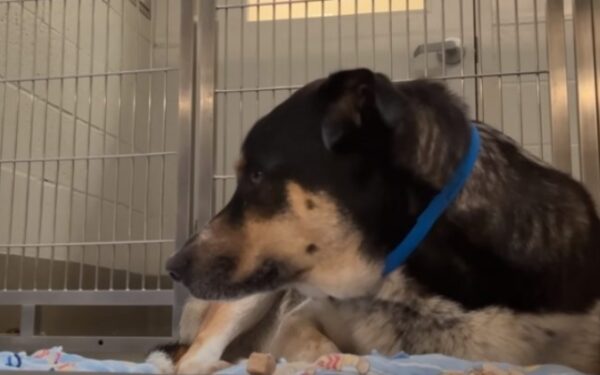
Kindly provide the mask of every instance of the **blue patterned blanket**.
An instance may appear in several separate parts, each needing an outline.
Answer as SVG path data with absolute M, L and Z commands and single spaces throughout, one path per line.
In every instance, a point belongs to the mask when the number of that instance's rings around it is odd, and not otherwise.
M 334 354 L 323 357 L 313 364 L 288 363 L 284 361 L 278 362 L 274 375 L 294 375 L 298 374 L 315 375 L 381 375 L 394 374 L 427 375 L 453 375 L 462 374 L 485 375 L 581 375 L 577 371 L 560 366 L 548 365 L 521 367 L 494 363 L 472 362 L 435 354 L 410 356 L 405 354 L 400 354 L 393 357 L 386 357 L 375 354 L 362 357 L 342 354 Z M 139 373 L 148 374 L 159 373 L 159 369 L 150 363 L 136 363 L 124 361 L 92 359 L 73 354 L 65 353 L 60 346 L 49 349 L 41 350 L 29 355 L 23 352 L 18 353 L 10 352 L 0 352 L 0 371 L 14 370 L 45 371 L 102 372 L 125 373 Z M 247 375 L 247 362 L 244 361 L 217 373 L 221 375 Z

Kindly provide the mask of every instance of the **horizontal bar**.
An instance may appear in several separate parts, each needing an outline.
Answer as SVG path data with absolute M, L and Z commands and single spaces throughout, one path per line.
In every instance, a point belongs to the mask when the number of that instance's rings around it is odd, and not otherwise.
M 40 0 L 0 0 L 0 4 L 18 3 L 31 2 L 38 1 Z
M 48 348 L 56 346 L 62 346 L 65 352 L 88 353 L 137 353 L 144 354 L 158 345 L 174 342 L 174 338 L 168 337 L 106 337 L 98 336 L 94 337 L 62 336 L 33 336 L 25 337 L 4 335 L 0 335 L 0 351 L 6 350 L 17 351 L 34 351 L 44 348 Z M 18 373 L 23 374 L 23 370 Z
M 214 174 L 213 179 L 218 180 L 231 179 L 236 178 L 236 175 L 230 174 L 226 174 L 224 175 L 215 175 Z
M 26 77 L 14 78 L 0 79 L 0 83 L 10 83 L 46 80 L 56 80 L 73 79 L 86 78 L 99 77 L 118 76 L 136 74 L 177 71 L 179 68 L 169 67 L 163 68 L 151 68 L 130 70 L 126 70 L 110 72 L 66 75 L 50 76 Z
M 119 241 L 108 241 L 86 242 L 55 243 L 42 243 L 20 244 L 0 244 L 0 248 L 28 248 L 51 247 L 70 247 L 83 246 L 81 247 L 90 246 L 111 246 L 128 245 L 151 244 L 155 244 L 174 243 L 174 239 L 162 239 L 158 240 L 141 240 Z
M 173 304 L 173 290 L 78 290 L 74 291 L 66 290 L 38 290 L 34 291 L 24 290 L 8 290 L 4 291 L 0 291 L 0 305 L 39 305 L 92 306 L 106 305 L 113 306 L 169 306 Z
M 505 72 L 471 74 L 454 75 L 435 77 L 429 77 L 429 79 L 436 80 L 443 80 L 466 79 L 489 78 L 494 78 L 512 76 L 518 77 L 528 75 L 540 75 L 549 74 L 548 70 L 531 70 L 527 71 Z M 394 80 L 395 83 L 406 82 L 414 79 L 404 79 L 402 80 Z
M 163 156 L 176 155 L 176 152 L 154 152 L 152 153 L 132 153 L 126 154 L 104 155 L 74 156 L 76 157 L 61 157 L 41 158 L 19 159 L 1 159 L 0 164 L 5 163 L 13 164 L 16 163 L 41 162 L 52 162 L 67 161 L 90 160 L 115 159 L 137 158 L 142 157 L 158 157 Z
M 213 180 L 223 180 L 236 179 L 237 176 L 234 174 L 218 174 L 213 176 Z M 530 146 L 539 146 L 539 143 L 531 142 L 526 142 L 521 144 L 525 147 Z M 576 143 L 572 143 L 571 145 L 572 147 L 576 147 L 579 145 Z M 550 143 L 543 143 L 543 146 L 550 146 Z
M 489 73 L 466 75 L 443 76 L 437 77 L 432 77 L 429 79 L 438 80 L 472 79 L 483 78 L 493 78 L 509 76 L 539 75 L 548 74 L 548 70 L 537 70 L 533 71 Z M 250 93 L 269 91 L 284 91 L 295 90 L 304 86 L 302 85 L 289 85 L 285 86 L 272 86 L 248 88 L 224 89 L 215 89 L 216 94 L 241 93 L 252 92 Z M 403 79 L 399 80 L 395 80 L 392 82 L 397 83 L 410 81 L 413 79 Z
M 297 4 L 321 3 L 325 0 L 289 0 L 285 2 L 278 1 L 280 2 L 261 2 L 257 4 L 251 4 L 245 3 L 229 5 L 217 5 L 216 8 L 218 10 L 225 10 L 229 9 L 257 7 L 276 6 L 285 6 Z

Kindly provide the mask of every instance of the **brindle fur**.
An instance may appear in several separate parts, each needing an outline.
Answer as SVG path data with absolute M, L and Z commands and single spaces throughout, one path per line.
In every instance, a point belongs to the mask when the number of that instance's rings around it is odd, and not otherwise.
M 305 86 L 256 124 L 242 146 L 242 160 L 238 165 L 238 187 L 232 199 L 199 236 L 193 239 L 169 261 L 168 269 L 199 299 L 231 299 L 219 307 L 239 320 L 208 319 L 202 328 L 181 324 L 189 344 L 195 345 L 177 365 L 180 374 L 208 369 L 249 332 L 253 332 L 241 356 L 257 349 L 296 359 L 311 360 L 332 349 L 365 354 L 373 349 L 389 354 L 402 350 L 411 353 L 437 352 L 471 359 L 503 361 L 519 364 L 557 362 L 588 372 L 600 372 L 600 222 L 590 196 L 578 182 L 534 158 L 510 139 L 485 124 L 476 124 L 482 141 L 478 162 L 465 187 L 406 264 L 383 281 L 380 275 L 386 254 L 404 237 L 417 216 L 448 179 L 468 147 L 470 126 L 463 104 L 441 84 L 425 80 L 393 84 L 383 75 L 361 69 L 341 72 Z M 215 338 L 205 332 L 227 332 Z M 256 328 L 263 334 L 257 339 Z M 306 251 L 313 246 L 319 251 Z

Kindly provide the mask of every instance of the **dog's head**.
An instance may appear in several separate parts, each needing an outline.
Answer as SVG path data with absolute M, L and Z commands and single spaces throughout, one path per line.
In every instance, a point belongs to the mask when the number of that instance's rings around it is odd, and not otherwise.
M 290 286 L 313 293 L 341 298 L 347 298 L 367 294 L 380 281 L 385 256 L 393 244 L 384 234 L 390 223 L 389 208 L 402 192 L 389 192 L 390 134 L 410 118 L 402 95 L 385 76 L 361 69 L 341 72 L 305 86 L 255 124 L 242 145 L 241 158 L 237 165 L 237 188 L 227 206 L 217 214 L 201 233 L 192 239 L 170 259 L 167 267 L 174 279 L 182 281 L 194 296 L 205 299 L 236 298 L 252 293 Z

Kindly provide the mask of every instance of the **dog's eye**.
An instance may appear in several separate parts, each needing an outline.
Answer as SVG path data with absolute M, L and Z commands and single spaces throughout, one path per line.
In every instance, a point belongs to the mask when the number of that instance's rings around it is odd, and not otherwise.
M 254 170 L 256 171 L 252 171 L 250 175 L 250 179 L 253 184 L 258 184 L 263 180 L 264 174 L 263 172 L 259 170 Z

